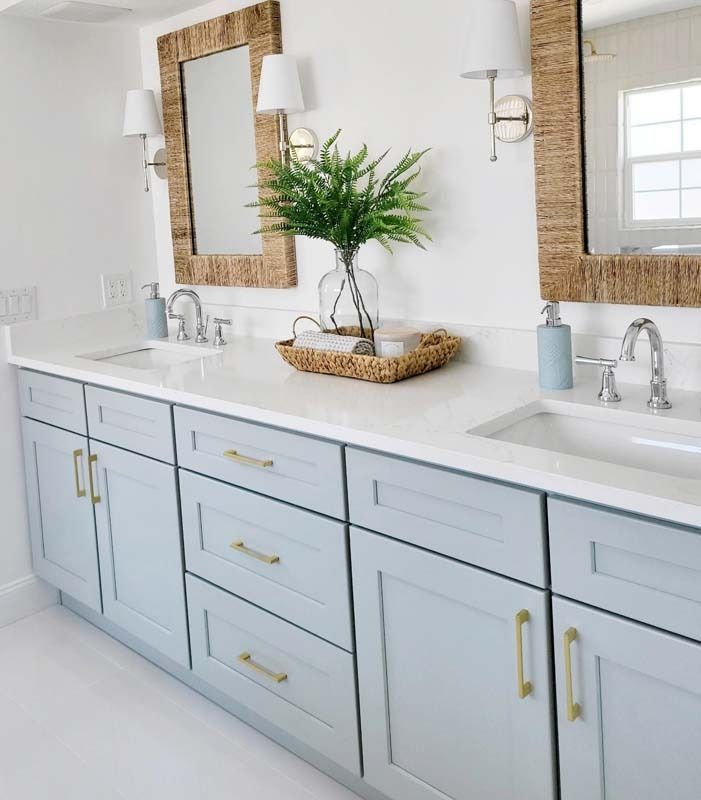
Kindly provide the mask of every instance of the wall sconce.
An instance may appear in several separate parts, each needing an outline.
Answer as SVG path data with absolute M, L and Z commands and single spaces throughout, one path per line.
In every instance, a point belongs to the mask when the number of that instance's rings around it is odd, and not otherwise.
M 508 143 L 520 142 L 532 133 L 533 122 L 532 106 L 529 98 L 519 95 L 508 95 L 495 102 L 495 78 L 515 78 L 527 74 L 527 67 L 523 58 L 515 3 L 511 0 L 471 0 L 471 8 L 461 77 L 472 79 L 485 79 L 489 80 L 490 108 L 488 118 L 490 129 L 490 161 L 496 161 L 496 139 Z
M 149 160 L 147 144 L 147 136 L 163 135 L 163 128 L 158 112 L 154 92 L 146 89 L 128 90 L 126 98 L 124 117 L 123 136 L 127 137 L 140 136 L 142 141 L 143 155 L 143 165 L 145 185 L 144 190 L 150 192 L 149 174 L 148 167 L 153 167 L 157 176 L 162 179 L 167 179 L 166 160 L 166 153 L 165 149 L 159 149 L 154 156 L 154 161 Z
M 314 132 L 306 128 L 296 128 L 287 138 L 285 115 L 300 112 L 305 110 L 296 59 L 292 56 L 283 54 L 266 55 L 263 60 L 257 103 L 257 113 L 277 115 L 279 124 L 279 146 L 281 161 L 285 162 L 290 157 L 300 162 L 306 162 L 316 157 L 318 149 L 318 141 Z

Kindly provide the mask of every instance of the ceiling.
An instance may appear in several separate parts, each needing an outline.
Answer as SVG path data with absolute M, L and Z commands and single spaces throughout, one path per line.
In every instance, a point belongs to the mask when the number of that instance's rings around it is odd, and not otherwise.
M 74 8 L 78 14 L 81 10 L 78 6 L 86 6 L 87 17 L 103 16 L 110 17 L 108 13 L 102 14 L 90 13 L 90 6 L 98 6 L 92 11 L 97 12 L 104 11 L 106 6 L 118 9 L 127 9 L 127 13 L 116 11 L 113 18 L 100 22 L 92 22 L 92 24 L 142 26 L 158 21 L 202 5 L 207 0 L 99 0 L 99 3 L 94 3 L 90 0 L 83 0 Z M 49 19 L 42 16 L 43 12 L 64 2 L 64 0 L 0 0 L 0 13 L 34 19 Z M 77 24 L 74 22 L 52 20 L 52 24 Z
M 700 0 L 582 0 L 582 20 L 584 29 L 588 30 L 651 15 L 670 12 L 701 5 Z

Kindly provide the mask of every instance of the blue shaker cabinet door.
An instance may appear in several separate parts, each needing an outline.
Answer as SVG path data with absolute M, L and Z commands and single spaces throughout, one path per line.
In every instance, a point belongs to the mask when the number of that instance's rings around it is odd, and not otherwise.
M 24 445 L 26 480 L 31 542 L 35 572 L 46 581 L 97 611 L 101 612 L 100 585 L 94 518 L 88 485 L 88 441 L 85 437 L 26 418 L 22 420 Z
M 555 800 L 553 749 L 548 594 L 539 590 L 378 535 L 351 528 L 357 659 L 365 781 L 394 800 Z
M 183 569 L 175 469 L 168 465 L 104 444 L 91 441 L 91 457 L 94 461 L 95 491 L 100 500 L 95 505 L 105 617 L 178 663 L 189 667 L 189 649 L 187 632 Z

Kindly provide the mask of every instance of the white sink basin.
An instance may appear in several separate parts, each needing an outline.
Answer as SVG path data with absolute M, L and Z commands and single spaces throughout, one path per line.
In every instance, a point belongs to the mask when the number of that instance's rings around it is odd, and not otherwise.
M 85 354 L 78 357 L 94 361 L 141 370 L 158 370 L 216 355 L 221 351 L 216 349 L 197 345 L 183 345 L 155 340 L 93 353 Z
M 701 479 L 701 426 L 696 426 L 699 430 L 698 437 L 678 432 L 679 421 L 623 411 L 547 401 L 542 401 L 525 407 L 469 431 L 470 434 L 511 443 L 664 474 L 680 478 Z

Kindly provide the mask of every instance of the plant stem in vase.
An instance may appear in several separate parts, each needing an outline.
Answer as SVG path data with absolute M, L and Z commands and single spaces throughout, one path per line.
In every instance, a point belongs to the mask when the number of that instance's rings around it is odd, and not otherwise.
M 357 258 L 358 250 L 335 250 L 336 265 L 335 269 L 325 274 L 319 284 L 319 298 L 321 322 L 322 328 L 339 333 L 342 327 L 359 327 L 361 336 L 372 340 L 379 321 L 378 302 L 378 286 L 376 280 L 372 274 L 358 267 Z

